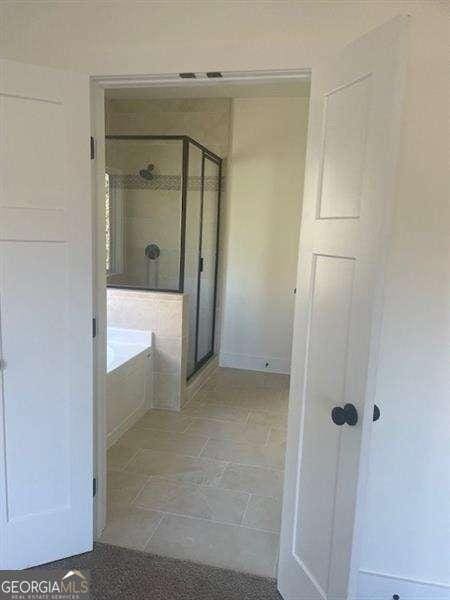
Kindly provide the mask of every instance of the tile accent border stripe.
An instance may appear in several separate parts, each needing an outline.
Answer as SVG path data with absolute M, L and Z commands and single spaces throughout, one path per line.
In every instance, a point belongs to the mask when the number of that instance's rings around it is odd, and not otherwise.
M 181 175 L 154 175 L 151 180 L 147 180 L 136 174 L 115 175 L 111 173 L 110 178 L 110 185 L 118 189 L 144 189 L 181 191 Z M 201 177 L 197 176 L 190 176 L 188 179 L 188 191 L 201 191 Z M 205 176 L 205 191 L 218 191 L 218 178 L 213 176 Z M 226 179 L 223 176 L 221 182 L 223 187 Z

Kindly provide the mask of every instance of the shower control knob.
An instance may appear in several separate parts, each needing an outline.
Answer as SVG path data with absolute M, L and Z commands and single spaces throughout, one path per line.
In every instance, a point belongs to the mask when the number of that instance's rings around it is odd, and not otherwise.
M 352 404 L 348 403 L 342 408 L 337 406 L 333 408 L 331 414 L 331 418 L 334 424 L 341 426 L 345 424 L 352 426 L 356 425 L 358 418 L 358 413 L 356 407 Z
M 145 256 L 151 260 L 154 260 L 160 257 L 160 249 L 158 245 L 153 243 L 151 243 L 146 246 L 144 250 Z

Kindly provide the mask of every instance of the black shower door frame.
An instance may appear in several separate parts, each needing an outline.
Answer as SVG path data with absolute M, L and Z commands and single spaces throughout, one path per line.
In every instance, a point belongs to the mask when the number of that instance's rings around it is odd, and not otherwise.
M 211 359 L 214 354 L 216 323 L 217 293 L 218 268 L 219 260 L 219 242 L 222 181 L 222 159 L 194 140 L 189 137 L 189 141 L 202 150 L 201 185 L 201 198 L 200 217 L 199 240 L 198 266 L 197 273 L 197 296 L 196 319 L 195 344 L 195 367 L 193 372 L 188 376 L 188 380 L 197 373 L 200 368 Z M 210 350 L 203 356 L 199 359 L 198 352 L 199 328 L 199 322 L 201 298 L 202 254 L 203 219 L 204 199 L 205 167 L 205 160 L 209 160 L 213 162 L 218 166 L 217 215 L 216 243 L 215 258 L 214 286 L 213 303 L 213 313 L 212 330 Z
M 201 150 L 202 154 L 201 187 L 201 210 L 199 234 L 199 251 L 197 271 L 197 296 L 195 342 L 195 367 L 193 372 L 189 375 L 188 379 L 195 375 L 198 371 L 214 354 L 216 327 L 217 283 L 218 276 L 220 220 L 222 185 L 222 167 L 223 159 L 214 153 L 198 141 L 187 135 L 106 135 L 104 139 L 129 140 L 173 140 L 182 142 L 182 174 L 181 197 L 180 244 L 180 256 L 178 289 L 167 289 L 130 286 L 122 284 L 107 284 L 107 287 L 113 288 L 166 293 L 184 293 L 185 273 L 185 255 L 186 221 L 189 163 L 189 145 L 191 144 Z M 205 159 L 210 160 L 218 165 L 219 170 L 218 179 L 218 194 L 215 266 L 214 283 L 212 332 L 210 351 L 199 360 L 198 355 L 198 344 L 201 274 L 201 260 L 203 220 L 204 186 L 204 173 Z

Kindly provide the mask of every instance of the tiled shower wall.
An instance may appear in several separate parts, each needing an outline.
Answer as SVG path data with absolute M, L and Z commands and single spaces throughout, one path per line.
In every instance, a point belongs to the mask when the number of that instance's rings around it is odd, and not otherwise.
M 150 140 L 114 140 L 108 139 L 106 145 L 106 165 L 110 183 L 110 196 L 120 198 L 123 203 L 124 217 L 124 233 L 123 246 L 124 273 L 116 274 L 109 277 L 109 283 L 119 284 L 123 283 L 132 286 L 174 290 L 178 289 L 180 256 L 181 184 L 182 156 L 182 143 L 178 141 Z M 161 253 L 157 261 L 149 261 L 144 252 L 145 247 L 150 243 L 158 244 Z M 153 180 L 146 180 L 138 175 L 140 169 L 145 167 L 150 163 L 154 165 Z
M 154 358 L 153 362 L 154 368 L 153 378 L 154 388 L 154 398 L 153 407 L 172 410 L 179 410 L 185 401 L 186 391 L 186 368 L 188 324 L 187 313 L 187 297 L 183 294 L 175 294 L 108 288 L 108 326 L 145 330 L 153 332 Z

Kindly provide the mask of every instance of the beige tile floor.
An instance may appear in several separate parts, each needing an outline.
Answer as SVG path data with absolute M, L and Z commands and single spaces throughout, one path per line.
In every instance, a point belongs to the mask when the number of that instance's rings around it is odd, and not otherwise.
M 152 409 L 108 451 L 108 518 L 102 541 L 172 557 L 191 560 L 274 577 L 278 552 L 283 479 L 289 380 L 287 376 L 219 368 L 205 386 L 180 413 Z

